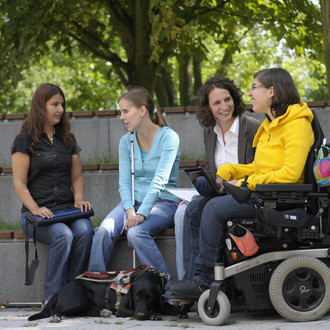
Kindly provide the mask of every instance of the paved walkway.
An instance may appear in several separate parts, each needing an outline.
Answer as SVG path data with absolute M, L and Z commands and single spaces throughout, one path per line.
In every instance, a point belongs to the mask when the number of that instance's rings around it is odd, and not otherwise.
M 24 308 L 6 308 L 0 310 L 0 329 L 18 329 L 30 327 L 34 329 L 44 329 L 48 328 L 61 329 L 75 329 L 79 330 L 90 329 L 146 329 L 169 330 L 170 328 L 185 329 L 219 329 L 224 330 L 228 329 L 237 330 L 243 329 L 264 330 L 279 330 L 294 329 L 298 330 L 315 328 L 320 329 L 329 329 L 330 313 L 329 313 L 321 319 L 317 321 L 305 323 L 296 323 L 287 321 L 283 319 L 274 312 L 250 313 L 232 313 L 227 324 L 221 327 L 208 326 L 203 323 L 195 312 L 189 313 L 189 318 L 185 320 L 179 320 L 169 317 L 165 317 L 160 321 L 139 321 L 129 318 L 117 318 L 113 316 L 109 318 L 91 317 L 79 317 L 71 318 L 69 317 L 63 318 L 61 323 L 52 323 L 51 318 L 44 319 L 31 322 L 27 321 L 27 317 L 35 313 L 40 309 Z

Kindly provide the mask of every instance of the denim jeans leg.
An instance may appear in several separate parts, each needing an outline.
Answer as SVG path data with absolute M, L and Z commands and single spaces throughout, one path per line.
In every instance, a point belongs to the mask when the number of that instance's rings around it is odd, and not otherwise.
M 181 201 L 174 215 L 174 227 L 175 231 L 176 251 L 176 261 L 177 279 L 181 281 L 184 277 L 185 273 L 183 265 L 184 254 L 183 249 L 183 238 L 184 218 L 184 214 L 188 204 L 184 201 Z
M 59 290 L 63 287 L 67 279 L 68 267 L 73 239 L 73 235 L 69 227 L 63 223 L 56 223 L 51 225 L 36 227 L 36 240 L 49 246 L 45 277 L 45 284 L 44 299 L 48 300 Z M 32 213 L 30 212 L 25 212 L 21 217 L 21 224 L 22 228 L 26 233 L 26 221 L 25 216 Z M 33 238 L 33 225 L 28 224 L 28 236 Z
M 88 271 L 94 272 L 101 271 L 106 271 L 109 263 L 111 254 L 113 250 L 115 243 L 122 234 L 124 230 L 124 226 L 126 218 L 126 213 L 122 206 L 121 202 L 106 216 L 99 227 L 95 229 L 95 233 L 93 239 L 90 256 Z
M 147 218 L 143 222 L 136 226 L 129 229 L 127 233 L 128 245 L 135 250 L 138 256 L 140 263 L 148 265 L 163 273 L 169 274 L 169 271 L 164 259 L 153 238 L 160 233 L 173 225 L 173 216 L 178 204 L 176 203 L 164 200 L 158 200 L 153 207 Z
M 205 206 L 203 210 L 200 224 L 199 247 L 199 253 L 196 259 L 195 266 L 194 279 L 201 284 L 209 287 L 214 279 L 214 263 L 219 261 L 223 249 L 225 237 L 226 224 L 229 219 L 236 218 L 254 218 L 256 215 L 256 210 L 254 204 L 250 203 L 242 204 L 239 203 L 230 195 L 212 198 Z
M 186 209 L 184 217 L 183 230 L 183 261 L 184 275 L 183 279 L 186 280 L 193 278 L 193 273 L 194 263 L 199 251 L 199 227 L 200 221 L 199 210 L 199 206 L 200 202 L 203 198 L 201 195 L 196 198 L 192 199 Z
M 69 264 L 67 282 L 71 281 L 78 275 L 83 273 L 87 268 L 90 252 L 92 241 L 93 233 L 94 235 L 93 227 L 89 219 L 81 219 L 68 223 L 68 226 L 71 230 L 73 234 L 73 242 L 71 250 L 71 255 Z

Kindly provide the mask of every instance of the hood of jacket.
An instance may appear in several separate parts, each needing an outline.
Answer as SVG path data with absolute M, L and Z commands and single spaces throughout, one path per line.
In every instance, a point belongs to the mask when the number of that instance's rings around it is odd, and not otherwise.
M 299 104 L 290 105 L 287 109 L 286 113 L 270 122 L 267 117 L 261 124 L 258 131 L 255 136 L 253 144 L 255 148 L 263 131 L 265 131 L 270 135 L 273 129 L 292 121 L 301 118 L 305 118 L 311 123 L 314 117 L 312 112 L 308 106 L 306 102 L 303 102 Z

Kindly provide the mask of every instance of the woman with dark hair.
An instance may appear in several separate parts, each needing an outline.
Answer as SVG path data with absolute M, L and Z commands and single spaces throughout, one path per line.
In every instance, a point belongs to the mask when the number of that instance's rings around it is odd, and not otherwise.
M 119 146 L 119 189 L 121 201 L 106 217 L 101 224 L 95 231 L 91 251 L 89 266 L 89 271 L 106 271 L 114 245 L 119 236 L 126 230 L 128 243 L 137 253 L 140 263 L 151 266 L 163 273 L 169 274 L 168 268 L 154 240 L 156 235 L 173 225 L 173 215 L 177 207 L 177 198 L 168 192 L 165 188 L 172 188 L 177 186 L 179 159 L 179 137 L 172 129 L 168 127 L 161 114 L 155 107 L 152 97 L 147 90 L 141 87 L 136 87 L 120 97 L 118 101 L 121 113 L 120 117 L 128 133 L 121 138 Z
M 211 179 L 216 180 L 216 171 L 218 167 L 226 163 L 231 163 L 235 164 L 239 163 L 246 164 L 252 162 L 254 158 L 254 149 L 252 146 L 253 140 L 260 124 L 258 120 L 244 114 L 245 110 L 245 105 L 242 99 L 242 93 L 235 85 L 233 81 L 226 78 L 212 77 L 206 81 L 199 92 L 198 99 L 199 110 L 197 116 L 200 123 L 204 128 L 204 143 L 206 154 L 206 164 L 205 169 Z M 178 279 L 188 279 L 191 275 L 191 267 L 198 253 L 198 243 L 200 215 L 199 212 L 200 202 L 210 195 L 210 190 L 203 177 L 199 177 L 196 183 L 203 192 L 203 196 L 193 199 L 188 206 L 186 202 L 181 202 L 175 214 L 176 262 Z
M 91 204 L 83 199 L 84 193 L 84 180 L 82 174 L 79 153 L 80 149 L 70 130 L 70 123 L 65 113 L 65 98 L 63 92 L 58 86 L 51 84 L 42 84 L 35 92 L 32 98 L 30 111 L 22 125 L 20 133 L 15 139 L 11 149 L 12 159 L 13 181 L 16 193 L 22 202 L 21 227 L 28 236 L 33 237 L 34 226 L 26 222 L 26 216 L 32 214 L 52 219 L 54 211 L 76 207 L 82 210 L 91 208 Z M 49 246 L 45 280 L 45 286 L 43 306 L 67 282 L 74 279 L 78 275 L 85 271 L 88 260 L 93 233 L 93 229 L 89 219 L 82 218 L 68 223 L 57 223 L 46 226 L 37 226 L 35 235 L 36 240 Z
M 231 184 L 239 186 L 248 174 L 247 185 L 250 190 L 255 191 L 256 184 L 279 183 L 304 183 L 304 168 L 308 154 L 314 142 L 314 135 L 311 123 L 313 119 L 313 113 L 304 102 L 300 103 L 300 98 L 292 78 L 288 72 L 279 68 L 258 71 L 254 76 L 254 81 L 249 92 L 252 102 L 253 110 L 258 113 L 264 113 L 266 117 L 256 134 L 253 144 L 256 148 L 255 159 L 251 164 L 224 164 L 217 169 L 217 182 L 224 191 L 223 181 L 225 180 Z M 214 263 L 219 261 L 223 252 L 225 237 L 226 224 L 229 219 L 236 218 L 255 218 L 256 214 L 254 203 L 249 202 L 241 205 L 230 195 L 212 198 L 205 206 L 201 215 L 198 256 L 195 261 L 192 279 L 175 283 L 170 287 L 172 293 L 179 296 L 198 298 L 205 289 L 210 287 L 214 277 Z M 252 196 L 256 198 L 256 193 L 252 191 Z

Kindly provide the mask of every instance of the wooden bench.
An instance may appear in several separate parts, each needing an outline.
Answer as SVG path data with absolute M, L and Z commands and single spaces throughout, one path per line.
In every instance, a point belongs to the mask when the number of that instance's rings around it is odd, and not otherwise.
M 0 239 L 22 239 L 26 238 L 26 234 L 21 230 L 7 230 L 5 231 L 0 231 Z

